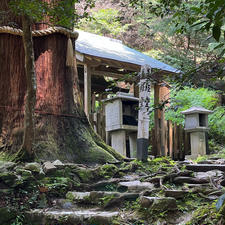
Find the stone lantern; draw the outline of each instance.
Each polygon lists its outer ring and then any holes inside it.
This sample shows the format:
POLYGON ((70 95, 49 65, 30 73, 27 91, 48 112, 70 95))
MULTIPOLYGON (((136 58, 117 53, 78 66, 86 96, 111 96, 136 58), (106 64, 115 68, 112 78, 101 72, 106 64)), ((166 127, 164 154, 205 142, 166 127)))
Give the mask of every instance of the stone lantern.
POLYGON ((194 158, 199 156, 200 155, 204 155, 206 154, 207 142, 207 131, 209 130, 208 125, 208 115, 213 112, 202 107, 195 107, 195 106, 186 110, 181 112, 181 113, 185 115, 185 130, 190 133, 191 150, 191 154, 194 158))
POLYGON ((117 94, 113 97, 103 100, 105 107, 105 112, 106 130, 111 138, 111 146, 117 151, 121 154, 128 157, 136 157, 137 146, 137 136, 138 124, 137 120, 138 116, 138 107, 139 99, 135 97, 130 94, 121 92, 117 92, 117 94))

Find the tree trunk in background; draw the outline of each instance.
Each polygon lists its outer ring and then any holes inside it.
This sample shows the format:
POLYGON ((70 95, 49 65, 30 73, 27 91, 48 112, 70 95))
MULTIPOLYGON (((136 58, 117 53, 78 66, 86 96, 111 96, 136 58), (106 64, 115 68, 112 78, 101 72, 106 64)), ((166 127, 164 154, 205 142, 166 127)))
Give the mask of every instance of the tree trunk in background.
MULTIPOLYGON (((105 144, 94 132, 81 108, 76 69, 72 67, 66 67, 66 60, 67 37, 61 34, 52 34, 47 36, 33 38, 34 46, 35 67, 37 83, 35 114, 35 139, 33 149, 36 158, 46 160, 52 160, 59 159, 64 161, 82 163, 103 163, 109 161, 114 161, 123 158, 113 150, 113 149, 105 144)), ((22 37, 6 34, 0 34, 0 132, 0 148, 8 152, 13 153, 17 152, 22 144, 24 129, 24 110, 25 96, 28 85, 25 78, 24 57, 24 51, 22 37)), ((4 9, 4 3, 8 0, 3 0, 0 4, 0 10, 4 9)), ((45 26, 39 25, 35 29, 41 29, 45 26)))
POLYGON ((21 160, 23 157, 23 160, 29 159, 29 160, 33 159, 34 153, 33 155, 34 133, 34 112, 36 100, 36 79, 34 63, 34 54, 33 45, 32 32, 30 18, 26 16, 22 16, 22 26, 24 34, 23 37, 23 42, 25 54, 25 69, 27 88, 26 92, 25 105, 24 127, 24 134, 23 143, 20 152, 21 156, 20 154, 21 160))

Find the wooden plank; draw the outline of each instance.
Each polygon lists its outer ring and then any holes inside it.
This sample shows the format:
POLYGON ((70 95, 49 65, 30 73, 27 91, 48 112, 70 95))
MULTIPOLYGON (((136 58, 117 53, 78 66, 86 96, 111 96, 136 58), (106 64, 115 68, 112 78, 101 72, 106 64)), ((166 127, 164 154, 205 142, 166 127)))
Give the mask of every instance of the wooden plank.
POLYGON ((91 112, 91 69, 86 63, 84 66, 84 110, 87 117, 89 120, 89 116, 91 112))

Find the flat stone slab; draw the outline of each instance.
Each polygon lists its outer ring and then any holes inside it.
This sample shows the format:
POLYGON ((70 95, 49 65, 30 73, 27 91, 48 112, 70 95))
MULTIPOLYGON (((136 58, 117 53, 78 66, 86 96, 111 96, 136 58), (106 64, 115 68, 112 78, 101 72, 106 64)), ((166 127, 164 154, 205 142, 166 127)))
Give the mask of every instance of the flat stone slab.
POLYGON ((54 224, 56 223, 61 225, 72 224, 80 224, 85 225, 96 224, 103 225, 107 224, 111 224, 113 219, 119 215, 119 212, 113 211, 115 212, 105 211, 99 211, 94 209, 74 210, 54 210, 52 209, 48 210, 36 209, 28 212, 27 212, 26 216, 26 220, 30 220, 28 221, 33 225, 38 225, 43 224, 41 225, 50 224, 54 224))
POLYGON ((149 182, 141 182, 138 180, 135 181, 121 182, 120 181, 118 189, 123 189, 123 188, 128 190, 129 191, 142 191, 148 189, 152 189, 154 188, 154 184, 153 184, 149 182))
POLYGON ((81 201, 86 199, 90 197, 90 192, 69 192, 66 194, 66 198, 72 201, 77 201, 77 200, 81 201))
POLYGON ((142 207, 146 208, 150 208, 151 210, 162 211, 160 212, 167 210, 175 210, 177 209, 176 200, 175 198, 169 197, 153 197, 141 196, 140 199, 140 203, 142 207))
POLYGON ((176 184, 181 184, 185 183, 192 184, 202 184, 209 183, 209 179, 207 178, 202 178, 198 179, 200 178, 190 177, 185 177, 182 176, 174 178, 173 182, 176 184))
POLYGON ((190 165, 186 165, 186 169, 196 172, 205 172, 213 170, 219 170, 225 172, 225 165, 217 164, 194 164, 190 165))
POLYGON ((200 179, 203 178, 213 179, 217 179, 217 180, 224 177, 224 172, 223 172, 219 170, 210 170, 212 171, 202 172, 195 172, 195 177, 200 179))
POLYGON ((181 190, 165 190, 165 197, 172 197, 176 199, 181 199, 185 197, 185 195, 189 193, 189 191, 181 190))

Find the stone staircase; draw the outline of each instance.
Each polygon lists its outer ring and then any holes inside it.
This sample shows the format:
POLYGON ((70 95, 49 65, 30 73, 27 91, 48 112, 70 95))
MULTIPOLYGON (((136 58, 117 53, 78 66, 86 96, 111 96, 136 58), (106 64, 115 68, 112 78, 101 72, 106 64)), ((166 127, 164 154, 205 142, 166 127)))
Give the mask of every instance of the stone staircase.
MULTIPOLYGON (((139 220, 137 216, 129 214, 129 209, 124 209, 125 203, 138 200, 137 202, 140 208, 148 209, 154 211, 162 212, 166 210, 176 214, 179 211, 177 207, 178 202, 191 193, 196 193, 200 194, 209 201, 214 200, 224 193, 225 179, 224 175, 225 161, 212 160, 202 163, 194 164, 190 161, 178 163, 177 165, 169 165, 157 171, 145 170, 139 168, 137 163, 128 162, 123 166, 116 166, 109 164, 98 167, 90 168, 83 165, 68 164, 62 165, 58 161, 54 168, 50 163, 43 164, 44 175, 38 164, 31 163, 26 165, 21 168, 16 167, 16 175, 14 179, 18 179, 23 174, 30 179, 31 173, 42 182, 49 182, 43 185, 43 191, 40 187, 39 202, 41 197, 49 202, 33 208, 25 214, 25 220, 30 225, 102 225, 108 224, 112 225, 127 224, 125 223, 119 223, 125 218, 130 221, 129 224, 135 223, 139 220), (67 183, 69 188, 71 181, 73 177, 73 183, 70 188, 56 197, 55 192, 51 192, 51 188, 55 181, 59 181, 67 183), (169 188, 165 185, 169 183, 169 188), (119 175, 122 171, 123 175, 119 175), (182 165, 185 165, 185 170, 182 165)), ((7 184, 9 178, 12 177, 12 170, 7 176, 2 174, 1 179, 7 184)), ((172 224, 185 224, 179 218, 172 224)))
POLYGON ((54 205, 52 208, 39 209, 35 209, 30 211, 26 214, 26 220, 30 221, 32 225, 48 224, 55 225, 53 224, 68 225, 76 225, 80 224, 85 225, 99 225, 114 224, 113 220, 117 218, 120 213, 118 209, 124 201, 134 201, 141 196, 141 192, 146 190, 150 190, 155 186, 148 182, 141 182, 138 180, 128 181, 124 181, 124 179, 117 179, 115 191, 103 191, 109 183, 109 181, 103 181, 92 184, 86 188, 90 190, 90 186, 94 187, 99 190, 88 191, 84 189, 83 191, 71 191, 67 192, 65 199, 53 199, 54 205), (103 189, 100 192, 99 189, 103 189))

